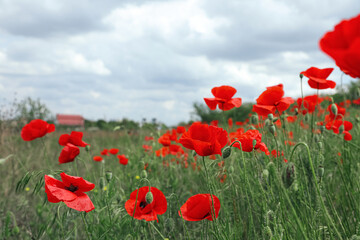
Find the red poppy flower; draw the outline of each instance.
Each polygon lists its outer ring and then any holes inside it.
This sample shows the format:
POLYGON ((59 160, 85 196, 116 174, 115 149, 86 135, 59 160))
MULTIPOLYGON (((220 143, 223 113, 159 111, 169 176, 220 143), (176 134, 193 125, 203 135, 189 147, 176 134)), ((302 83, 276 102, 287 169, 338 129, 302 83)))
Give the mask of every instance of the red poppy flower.
POLYGON ((87 192, 93 189, 95 186, 94 184, 87 181, 82 178, 68 175, 63 172, 60 174, 62 181, 57 180, 45 174, 45 191, 47 195, 48 201, 53 203, 57 203, 61 201, 65 203, 69 207, 78 211, 83 211, 88 212, 93 210, 94 206, 92 202, 88 196, 83 192, 87 192))
POLYGON ((37 138, 43 137, 44 136, 48 133, 54 132, 55 130, 55 126, 56 125, 47 123, 47 122, 40 119, 36 119, 31 121, 23 127, 21 132, 21 136, 24 141, 31 141, 37 138))
POLYGON ((346 113, 346 109, 341 107, 337 104, 335 102, 335 104, 337 108, 337 115, 334 114, 331 108, 332 104, 329 105, 327 109, 329 112, 329 114, 325 116, 325 122, 329 122, 335 120, 339 120, 343 119, 346 113))
POLYGON ((103 160, 104 159, 100 156, 94 156, 93 159, 94 161, 98 161, 99 162, 103 160))
POLYGON ((205 102, 207 105, 211 110, 215 110, 218 105, 220 109, 225 111, 230 110, 235 107, 240 107, 242 103, 242 99, 240 98, 232 98, 235 94, 237 91, 236 89, 230 86, 222 86, 218 87, 214 87, 211 91, 215 98, 204 98, 205 102))
POLYGON ((70 143, 68 143, 62 150, 59 157, 59 164, 67 163, 70 162, 74 161, 75 158, 79 155, 80 151, 78 147, 70 143))
POLYGON ((233 147, 236 147, 241 150, 247 152, 251 152, 253 149, 263 151, 266 155, 270 155, 270 153, 265 143, 261 142, 262 136, 262 134, 257 130, 249 129, 246 133, 235 136, 233 134, 234 139, 231 140, 233 141, 237 140, 241 142, 241 147, 240 149, 240 144, 237 142, 233 144, 233 147), (254 147, 253 145, 253 141, 256 140, 256 143, 254 147))
POLYGON ((360 98, 357 99, 352 101, 352 103, 356 105, 360 105, 360 98))
POLYGON ((154 140, 154 137, 149 136, 145 136, 145 141, 149 141, 154 140))
POLYGON ((159 157, 160 157, 160 156, 164 158, 165 157, 170 153, 170 151, 169 147, 163 147, 155 151, 156 156, 159 157))
POLYGON ((158 220, 158 216, 156 215, 161 215, 165 213, 167 209, 167 201, 164 194, 158 189, 154 187, 151 187, 150 190, 153 196, 153 199, 151 203, 148 203, 145 198, 147 193, 149 192, 149 186, 138 188, 130 194, 130 199, 125 202, 125 208, 128 214, 136 219, 149 221, 158 220), (135 214, 134 213, 134 209, 136 205, 135 214))
POLYGON ((142 145, 142 146, 146 153, 147 152, 148 152, 152 150, 152 146, 148 145, 144 145, 146 144, 142 145))
POLYGON ((349 75, 354 78, 360 78, 360 29, 360 15, 348 20, 344 20, 335 26, 334 30, 325 34, 319 42, 321 50, 323 51, 335 60, 336 64, 344 73, 349 75))
POLYGON ((180 209, 179 213, 180 217, 182 215, 183 219, 187 220, 188 221, 200 221, 206 219, 210 221, 213 221, 213 209, 215 209, 215 218, 217 218, 220 210, 220 202, 217 196, 213 195, 212 196, 209 194, 198 194, 189 198, 185 203, 180 209), (212 197, 213 199, 214 203, 212 202, 212 197))
POLYGON ((119 149, 113 148, 111 149, 110 149, 107 151, 111 154, 116 155, 119 151, 119 149))
POLYGON ((103 152, 102 150, 100 154, 103 155, 110 155, 108 153, 108 149, 103 149, 103 152))
POLYGON ((64 146, 69 143, 74 145, 77 146, 81 147, 85 147, 91 144, 88 144, 82 140, 83 134, 82 132, 72 131, 70 135, 68 134, 62 134, 59 139, 59 144, 62 146, 64 146))
POLYGON ((186 132, 186 131, 185 127, 181 126, 178 126, 176 130, 176 131, 178 134, 182 134, 182 133, 186 132))
POLYGON ((216 120, 212 120, 210 123, 211 126, 215 126, 218 127, 218 122, 220 121, 216 120))
POLYGON ((282 112, 286 110, 294 101, 291 97, 283 97, 284 95, 283 86, 284 85, 280 84, 275 86, 267 87, 267 90, 262 93, 258 98, 256 101, 258 103, 255 105, 253 105, 253 111, 257 113, 262 116, 268 116, 268 114, 272 113, 274 115, 276 110, 280 112, 282 112))
POLYGON ((352 128, 353 127, 352 123, 348 121, 336 120, 334 121, 329 122, 326 124, 326 128, 329 130, 332 129, 335 134, 339 134, 340 132, 340 126, 343 125, 344 127, 343 132, 342 132, 344 135, 344 139, 348 141, 352 140, 352 136, 349 132, 352 128))
POLYGON ((163 134, 163 135, 159 137, 158 142, 164 146, 170 146, 171 142, 170 138, 170 134, 168 133, 167 133, 163 134))
POLYGON ((125 155, 117 155, 118 160, 119 158, 119 163, 123 165, 127 165, 128 163, 128 158, 125 157, 125 155))
POLYGON ((322 89, 335 88, 336 84, 335 82, 331 80, 327 80, 327 77, 331 74, 334 69, 333 68, 329 68, 321 69, 314 67, 312 67, 300 73, 309 78, 308 83, 311 88, 318 89, 322 89))
POLYGON ((195 151, 198 155, 203 156, 208 156, 214 154, 222 154, 221 150, 227 143, 227 132, 221 128, 216 127, 214 126, 210 126, 206 124, 202 124, 198 122, 194 122, 190 127, 187 132, 183 133, 179 141, 184 147, 195 151))
POLYGON ((316 106, 321 103, 324 99, 319 97, 315 94, 316 95, 312 95, 304 97, 304 99, 300 98, 297 99, 297 105, 296 107, 300 108, 301 104, 307 111, 306 111, 303 112, 304 116, 307 113, 311 113, 315 111, 316 106))

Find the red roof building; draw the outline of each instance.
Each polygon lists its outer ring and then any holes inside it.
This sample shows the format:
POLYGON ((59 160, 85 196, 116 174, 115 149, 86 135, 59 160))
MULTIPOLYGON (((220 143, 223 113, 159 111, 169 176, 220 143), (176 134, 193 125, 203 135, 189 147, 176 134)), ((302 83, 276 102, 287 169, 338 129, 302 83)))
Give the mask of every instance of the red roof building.
POLYGON ((80 115, 74 115, 60 114, 56 114, 56 120, 57 124, 61 125, 74 126, 80 126, 84 127, 84 118, 80 115))

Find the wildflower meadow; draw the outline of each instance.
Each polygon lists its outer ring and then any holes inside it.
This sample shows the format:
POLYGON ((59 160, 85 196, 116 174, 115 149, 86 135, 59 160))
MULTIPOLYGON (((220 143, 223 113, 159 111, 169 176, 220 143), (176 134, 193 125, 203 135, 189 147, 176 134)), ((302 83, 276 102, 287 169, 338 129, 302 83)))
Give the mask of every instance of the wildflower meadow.
MULTIPOLYGON (((214 86, 208 95, 199 97, 211 111, 217 111, 223 119, 206 122, 196 121, 166 129, 141 128, 135 132, 118 126, 110 131, 93 131, 61 128, 45 119, 33 119, 23 123, 20 129, 9 131, 0 146, 1 195, 0 200, 0 239, 351 239, 360 239, 360 89, 351 97, 344 91, 339 91, 336 98, 322 93, 324 89, 344 88, 340 79, 331 79, 333 69, 310 66, 293 74, 299 77, 299 90, 297 99, 288 96, 284 89, 285 82, 270 86, 259 86, 262 92, 251 107, 251 112, 245 120, 227 117, 226 111, 238 111, 244 104, 236 89, 225 82, 222 86, 214 86), (302 88, 307 83, 313 90, 313 94, 304 96, 302 88)), ((334 60, 343 73, 355 78, 360 78, 360 15, 337 23, 334 29, 324 34, 319 43, 320 49, 334 60)))

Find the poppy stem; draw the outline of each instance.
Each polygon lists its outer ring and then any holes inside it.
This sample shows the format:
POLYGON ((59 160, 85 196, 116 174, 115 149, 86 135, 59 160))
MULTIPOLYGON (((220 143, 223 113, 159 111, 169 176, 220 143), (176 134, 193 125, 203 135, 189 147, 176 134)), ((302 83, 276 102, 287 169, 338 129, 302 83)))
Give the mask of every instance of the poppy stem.
MULTIPOLYGON (((299 142, 301 143, 296 144, 293 149, 290 156, 290 162, 297 147, 301 146, 302 145, 306 148, 308 155, 309 162, 311 170, 314 180, 317 192, 320 199, 321 206, 328 221, 333 228, 337 235, 338 239, 342 239, 342 237, 340 233, 337 229, 331 217, 330 216, 328 211, 325 205, 323 198, 322 198, 320 190, 315 172, 313 164, 311 157, 310 150, 307 144, 303 142, 299 142)), ((289 198, 287 194, 285 194, 287 198, 287 200, 291 203, 289 198)), ((299 222, 299 227, 303 226, 300 223, 299 222)), ((298 220, 300 219, 296 218, 297 221, 300 221, 298 220)), ((292 207, 293 211, 296 211, 293 209, 292 207)), ((301 229, 302 231, 304 230, 302 229, 301 229)))
POLYGON ((207 169, 205 161, 205 157, 203 156, 202 158, 207 180, 207 182, 210 194, 212 203, 211 204, 212 211, 211 209, 212 220, 215 222, 214 226, 216 233, 219 234, 219 230, 217 224, 215 209, 214 205, 214 201, 212 193, 212 185, 210 181, 209 175, 207 169))
POLYGON ((87 236, 87 239, 91 240, 89 239, 91 239, 90 234, 88 230, 88 225, 86 221, 85 216, 86 213, 84 212, 81 213, 82 218, 85 228, 87 236))
POLYGON ((48 167, 50 166, 49 159, 48 157, 46 145, 43 138, 41 138, 41 141, 43 145, 44 149, 44 157, 46 160, 48 167))
POLYGON ((162 238, 163 239, 165 240, 166 239, 156 227, 151 221, 149 223, 152 225, 155 230, 162 238))

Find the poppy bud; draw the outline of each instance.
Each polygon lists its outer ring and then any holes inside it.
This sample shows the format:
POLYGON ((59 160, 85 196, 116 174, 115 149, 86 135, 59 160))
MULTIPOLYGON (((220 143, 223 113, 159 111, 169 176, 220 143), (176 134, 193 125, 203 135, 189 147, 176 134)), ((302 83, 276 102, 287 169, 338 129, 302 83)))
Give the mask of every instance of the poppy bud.
POLYGON ((268 119, 271 121, 273 121, 273 117, 274 118, 272 113, 268 114, 268 119))
POLYGON ((304 118, 307 123, 309 120, 309 115, 307 113, 304 118))
POLYGON ((108 183, 111 181, 112 177, 112 172, 110 171, 106 171, 105 176, 108 183))
POLYGON ((105 187, 105 180, 102 176, 99 180, 99 184, 101 190, 102 189, 105 187))
POLYGON ((299 111, 298 113, 298 108, 295 108, 294 111, 295 111, 295 115, 298 115, 299 111))
POLYGON ((338 113, 338 109, 336 105, 337 104, 332 103, 334 104, 331 104, 331 112, 336 116, 338 113))
POLYGON ((251 127, 248 129, 255 130, 257 129, 253 126, 249 126, 251 127))
POLYGON ((323 148, 323 144, 320 140, 318 143, 317 141, 318 148, 321 150, 323 148))
POLYGON ((274 212, 271 210, 270 210, 266 213, 265 220, 266 225, 270 225, 270 223, 274 221, 276 217, 274 212))
POLYGON ((228 158, 231 154, 231 148, 229 145, 228 147, 224 148, 222 152, 222 155, 223 159, 224 159, 228 158))
POLYGON ((88 153, 90 150, 90 145, 86 145, 85 148, 85 149, 88 153))
POLYGON ((291 186, 295 179, 295 168, 294 164, 291 163, 287 165, 287 166, 283 172, 282 177, 283 182, 286 188, 289 188, 291 186))
POLYGON ((299 190, 298 183, 295 181, 292 186, 293 190, 296 192, 299 190))
POLYGON ((273 236, 271 228, 269 226, 265 226, 263 230, 265 238, 266 239, 273 239, 273 236))
POLYGON ((153 195, 150 191, 148 192, 147 193, 145 197, 146 202, 149 204, 151 204, 153 201, 153 195))
POLYGON ((274 125, 270 125, 269 128, 269 132, 273 134, 274 135, 276 130, 274 125))
POLYGON ((342 134, 344 131, 344 125, 341 125, 339 128, 339 134, 342 134))
POLYGON ((140 175, 142 179, 143 177, 143 179, 147 178, 147 174, 146 170, 142 170, 140 175))
POLYGON ((12 233, 15 235, 17 235, 20 231, 18 226, 16 226, 12 229, 12 233))
POLYGON ((301 72, 299 76, 300 78, 301 79, 302 79, 304 75, 303 75, 301 72))
POLYGON ((197 152, 193 150, 192 155, 194 157, 195 157, 197 153, 195 153, 197 152))
POLYGON ((254 114, 256 115, 252 115, 251 118, 251 123, 254 124, 258 124, 258 115, 254 114))
POLYGON ((262 175, 263 179, 267 181, 269 176, 269 171, 266 169, 264 169, 262 173, 262 175))
POLYGON ((253 147, 253 149, 254 149, 257 143, 256 139, 253 139, 252 143, 253 147))
POLYGON ((323 133, 325 129, 325 126, 321 125, 320 128, 320 132, 323 133))
POLYGON ((232 166, 231 165, 228 169, 228 170, 231 175, 234 171, 234 167, 232 166))
POLYGON ((319 165, 318 170, 318 175, 321 179, 323 177, 324 173, 324 167, 321 165, 319 165))

